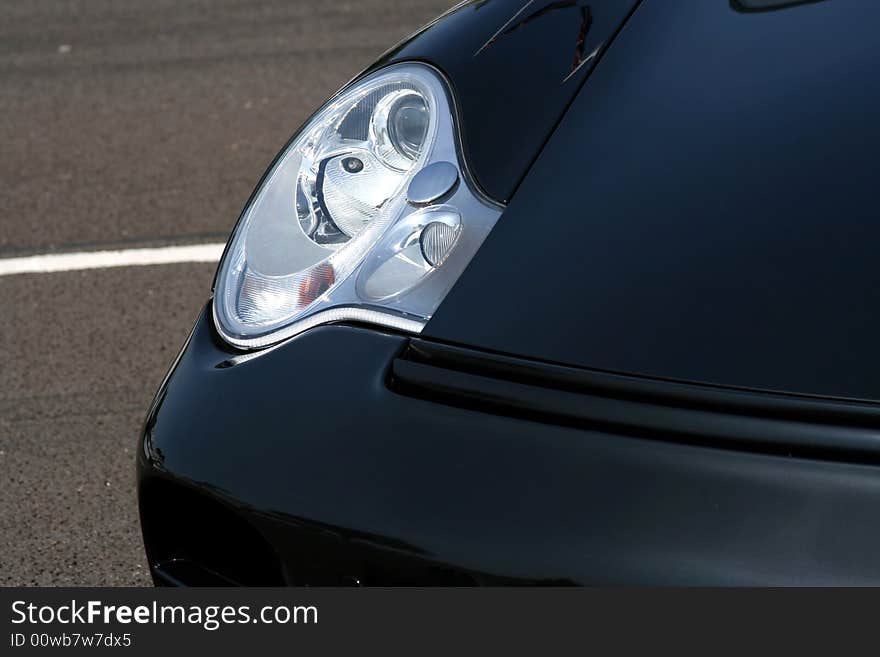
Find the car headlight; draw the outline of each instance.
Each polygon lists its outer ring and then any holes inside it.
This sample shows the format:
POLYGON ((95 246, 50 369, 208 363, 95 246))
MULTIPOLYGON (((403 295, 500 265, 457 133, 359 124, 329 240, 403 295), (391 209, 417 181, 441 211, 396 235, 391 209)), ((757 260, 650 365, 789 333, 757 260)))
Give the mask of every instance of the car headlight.
POLYGON ((440 74, 428 65, 409 63, 387 67, 350 85, 328 102, 295 136, 268 171, 240 218, 218 270, 214 302, 215 325, 225 340, 239 347, 267 346, 319 324, 338 321, 362 321, 416 333, 421 330, 488 234, 503 208, 481 195, 470 179, 457 145, 458 141, 449 92, 440 74))

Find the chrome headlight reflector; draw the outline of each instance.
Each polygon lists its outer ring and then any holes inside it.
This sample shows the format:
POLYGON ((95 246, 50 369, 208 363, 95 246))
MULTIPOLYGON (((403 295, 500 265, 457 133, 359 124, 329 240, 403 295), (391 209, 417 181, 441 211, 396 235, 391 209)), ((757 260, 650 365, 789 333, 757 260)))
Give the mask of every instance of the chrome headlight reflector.
POLYGON ((218 271, 214 302, 215 327, 233 345, 252 348, 267 346, 319 324, 347 320, 373 323, 415 333, 421 330, 488 234, 502 209, 476 192, 458 152, 454 118, 445 82, 432 67, 415 63, 394 65, 370 75, 347 87, 321 109, 300 131, 273 164, 239 220, 218 271))

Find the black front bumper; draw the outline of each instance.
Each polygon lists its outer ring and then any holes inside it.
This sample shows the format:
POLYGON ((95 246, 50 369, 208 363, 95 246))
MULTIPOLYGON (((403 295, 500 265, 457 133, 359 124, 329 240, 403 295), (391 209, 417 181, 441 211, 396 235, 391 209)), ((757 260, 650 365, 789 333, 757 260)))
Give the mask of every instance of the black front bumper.
POLYGON ((150 411, 139 455, 140 505, 147 555, 158 581, 174 584, 236 583, 247 584, 770 584, 775 585, 880 584, 880 468, 851 459, 807 458, 694 444, 677 436, 639 435, 506 412, 499 406, 473 407, 403 393, 388 384, 393 360, 408 346, 407 337, 349 325, 317 328, 250 360, 225 346, 213 331, 209 307, 201 315, 188 342, 150 411))

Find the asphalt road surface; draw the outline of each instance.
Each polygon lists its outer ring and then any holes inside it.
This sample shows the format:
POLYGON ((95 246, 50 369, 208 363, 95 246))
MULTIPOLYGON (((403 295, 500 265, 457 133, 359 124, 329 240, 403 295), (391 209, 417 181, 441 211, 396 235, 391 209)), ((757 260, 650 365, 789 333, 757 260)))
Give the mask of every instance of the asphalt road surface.
MULTIPOLYGON (((155 0, 133 3, 110 0, 30 0, 0 4, 0 258, 94 249, 224 241, 251 189, 290 134, 326 97, 393 44, 448 7, 452 0, 364 0, 341 2, 155 0)), ((213 264, 175 264, 0 276, 0 585, 144 585, 149 583, 138 526, 134 481, 134 454, 140 426, 149 401, 208 294, 213 264)))

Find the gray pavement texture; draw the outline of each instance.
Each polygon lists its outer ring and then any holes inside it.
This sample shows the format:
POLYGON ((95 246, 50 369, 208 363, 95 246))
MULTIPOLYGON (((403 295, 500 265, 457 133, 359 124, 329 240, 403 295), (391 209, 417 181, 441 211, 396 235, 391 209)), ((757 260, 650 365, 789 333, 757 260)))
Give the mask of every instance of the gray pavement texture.
MULTIPOLYGON (((84 248, 223 240, 263 170, 296 127, 329 95, 386 49, 448 7, 452 0, 330 2, 165 0, 124 3, 113 0, 32 0, 0 4, 0 258, 23 254, 72 251, 84 248)), ((182 264, 0 277, 0 337, 4 351, 0 364, 0 585, 148 585, 141 543, 134 487, 134 456, 138 432, 149 401, 208 294, 214 265, 182 264)))

